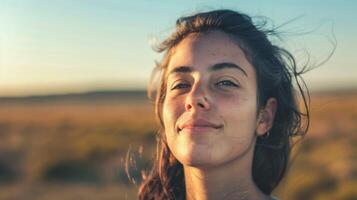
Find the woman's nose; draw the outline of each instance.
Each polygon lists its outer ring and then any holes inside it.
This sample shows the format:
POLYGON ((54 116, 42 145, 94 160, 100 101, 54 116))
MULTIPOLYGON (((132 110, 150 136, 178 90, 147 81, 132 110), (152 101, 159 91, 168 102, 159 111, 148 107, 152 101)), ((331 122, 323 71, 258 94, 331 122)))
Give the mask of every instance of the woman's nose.
POLYGON ((186 111, 199 110, 205 111, 210 109, 210 104, 209 100, 207 96, 207 92, 202 88, 198 88, 192 88, 192 90, 188 95, 186 98, 185 107, 186 111))

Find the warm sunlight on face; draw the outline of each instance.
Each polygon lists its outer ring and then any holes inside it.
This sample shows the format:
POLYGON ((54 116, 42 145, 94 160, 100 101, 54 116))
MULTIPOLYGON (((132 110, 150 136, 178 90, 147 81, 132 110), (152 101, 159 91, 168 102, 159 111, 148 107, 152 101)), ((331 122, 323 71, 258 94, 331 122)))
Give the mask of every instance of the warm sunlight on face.
POLYGON ((253 67, 248 61, 240 47, 223 32, 218 31, 200 35, 190 35, 178 44, 175 48, 169 63, 167 73, 167 87, 166 96, 163 107, 163 119, 168 145, 174 156, 184 165, 208 167, 218 165, 244 156, 249 149, 254 148, 255 136, 257 122, 257 90, 255 72, 253 67))

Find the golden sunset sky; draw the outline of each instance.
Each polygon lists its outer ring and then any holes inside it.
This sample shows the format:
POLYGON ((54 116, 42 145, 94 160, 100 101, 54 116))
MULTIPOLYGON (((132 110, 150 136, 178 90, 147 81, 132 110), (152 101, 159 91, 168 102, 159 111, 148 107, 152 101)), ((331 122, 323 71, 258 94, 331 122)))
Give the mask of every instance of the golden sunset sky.
POLYGON ((276 41, 290 50, 296 57, 299 64, 303 65, 307 58, 306 52, 311 56, 310 64, 318 63, 324 60, 333 49, 333 41, 337 40, 337 49, 329 61, 305 75, 306 81, 311 90, 357 88, 357 61, 356 57, 357 35, 357 1, 329 0, 324 1, 308 0, 284 1, 280 0, 264 1, 213 1, 207 0, 153 1, 143 0, 137 1, 101 0, 0 0, 0 96, 14 96, 76 92, 100 90, 145 89, 155 60, 160 59, 161 55, 155 53, 151 48, 151 44, 164 38, 173 30, 176 19, 180 16, 200 11, 223 8, 237 10, 253 16, 265 16, 269 18, 278 26, 292 19, 292 21, 280 29, 284 32, 283 41, 276 41))

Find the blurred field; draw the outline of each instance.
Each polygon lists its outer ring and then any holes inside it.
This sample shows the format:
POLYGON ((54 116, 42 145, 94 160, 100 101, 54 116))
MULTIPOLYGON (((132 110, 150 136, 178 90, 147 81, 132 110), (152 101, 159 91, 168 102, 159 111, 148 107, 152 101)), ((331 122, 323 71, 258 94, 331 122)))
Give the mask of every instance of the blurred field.
MULTIPOLYGON (((136 199, 136 185, 129 182, 125 172, 124 161, 127 155, 132 155, 130 171, 136 183, 140 182, 140 170, 148 167, 154 152, 155 134, 157 129, 152 105, 146 100, 144 93, 132 95, 103 94, 63 97, 52 97, 17 99, 0 99, 0 200, 34 199, 38 200, 75 199, 136 199)), ((293 154, 293 161, 287 177, 281 184, 274 194, 284 200, 310 200, 335 199, 348 200, 357 199, 357 171, 356 167, 357 139, 357 91, 352 92, 312 94, 312 120, 310 132, 299 145, 295 147, 293 154)))

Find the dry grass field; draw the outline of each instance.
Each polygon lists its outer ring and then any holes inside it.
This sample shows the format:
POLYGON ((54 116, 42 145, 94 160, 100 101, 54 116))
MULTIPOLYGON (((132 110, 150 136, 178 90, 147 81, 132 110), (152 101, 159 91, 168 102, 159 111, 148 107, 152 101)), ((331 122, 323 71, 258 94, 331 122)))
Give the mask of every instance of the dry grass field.
MULTIPOLYGON (((128 181, 125 170, 125 159, 129 152, 132 158, 130 171, 135 181, 140 182, 140 170, 148 168, 154 152, 155 135, 157 128, 152 105, 148 101, 125 98, 125 100, 112 99, 109 97, 105 99, 62 101, 45 100, 37 101, 0 101, 0 200, 11 200, 34 199, 38 200, 103 199, 136 199, 136 186, 128 181)), ((292 164, 289 168, 288 174, 274 194, 284 200, 314 200, 333 199, 348 200, 357 199, 357 163, 356 159, 357 147, 357 91, 347 93, 335 93, 313 94, 311 108, 312 123, 308 134, 298 145, 294 147, 292 164)))

